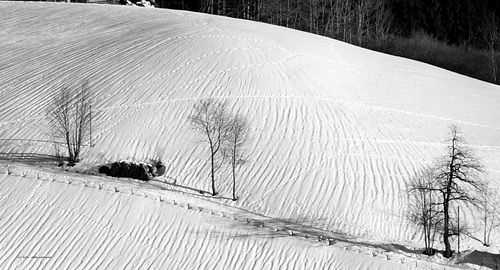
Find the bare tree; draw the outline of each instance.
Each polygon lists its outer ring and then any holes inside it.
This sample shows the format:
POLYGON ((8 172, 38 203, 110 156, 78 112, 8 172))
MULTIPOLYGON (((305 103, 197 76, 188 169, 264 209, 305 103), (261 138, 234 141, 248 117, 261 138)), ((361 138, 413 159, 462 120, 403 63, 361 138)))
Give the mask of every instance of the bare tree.
MULTIPOLYGON (((484 186, 482 181, 478 180, 478 173, 483 171, 481 163, 475 156, 471 149, 466 146, 464 139, 459 136, 460 130, 455 126, 450 126, 450 132, 451 137, 448 141, 447 154, 438 160, 432 168, 432 170, 426 169, 415 177, 416 181, 410 182, 410 190, 415 194, 413 200, 410 200, 410 212, 413 206, 416 215, 415 220, 423 225, 425 224, 424 230, 428 230, 430 226, 439 224, 441 227, 440 232, 442 233, 445 250, 444 256, 448 258, 452 256, 450 241, 451 236, 459 236, 465 229, 457 226, 459 221, 454 222, 450 213, 453 210, 452 206, 457 203, 478 205, 479 200, 477 194, 484 186), (428 221, 437 216, 437 223, 429 223, 428 221)), ((425 232, 427 237, 430 232, 425 232)), ((428 242, 426 239, 426 249, 428 242)))
POLYGON ((385 1, 376 1, 374 8, 375 9, 374 14, 375 14, 374 23, 374 33, 376 39, 380 40, 381 44, 383 45, 395 34, 394 23, 394 17, 390 8, 386 5, 385 1))
POLYGON ((249 126, 248 122, 246 118, 240 115, 235 115, 231 120, 229 124, 229 134, 225 151, 227 155, 227 158, 232 170, 232 178, 233 182, 232 197, 233 201, 237 201, 236 192, 236 169, 245 162, 244 156, 243 154, 245 145, 248 140, 249 132, 249 126))
POLYGON ((497 44, 496 44, 499 38, 499 33, 498 24, 497 20, 496 15, 494 12, 490 12, 487 16, 485 23, 484 29, 487 43, 490 51, 493 80, 494 83, 497 83, 497 68, 495 52, 495 48, 497 44))
POLYGON ((477 179, 477 173, 484 170, 479 160, 475 156, 471 149, 467 147, 463 138, 459 136, 460 132, 457 126, 451 126, 450 131, 451 139, 448 140, 447 154, 441 158, 437 165, 436 181, 438 186, 437 190, 441 193, 442 197, 441 201, 443 214, 443 240, 445 247, 445 251, 444 256, 448 258, 452 256, 452 252, 450 242, 450 236, 458 235, 459 231, 454 228, 450 218, 450 208, 452 203, 458 202, 462 202, 466 204, 473 204, 477 205, 478 200, 474 192, 482 189, 482 182, 477 179))
POLYGON ((368 22, 367 13, 369 12, 369 8, 368 4, 370 4, 365 0, 358 0, 355 4, 355 13, 357 18, 356 26, 356 30, 358 46, 362 46, 363 38, 365 34, 366 30, 365 25, 367 20, 368 22))
MULTIPOLYGON (((91 110, 91 94, 89 90, 88 84, 85 80, 79 89, 72 91, 68 86, 62 86, 60 90, 56 92, 51 102, 47 111, 47 117, 50 131, 49 133, 52 139, 55 144, 62 141, 66 147, 69 155, 68 160, 69 165, 72 166, 80 160, 80 156, 81 150, 85 137, 90 134, 91 110)), ((59 152, 59 145, 54 145, 56 152, 59 152)))
POLYGON ((498 195, 498 191, 491 188, 486 182, 479 192, 479 201, 478 206, 481 212, 483 226, 482 235, 482 240, 469 233, 468 236, 480 242, 485 246, 490 246, 491 242, 491 231, 496 228, 500 227, 500 211, 498 207, 500 206, 500 198, 498 195))
POLYGON ((203 99, 194 105, 194 111, 189 117, 189 119, 193 128, 205 136, 205 141, 209 147, 210 153, 211 174, 212 196, 216 196, 215 181, 215 174, 222 164, 223 158, 218 157, 221 153, 223 144, 227 141, 230 131, 230 119, 226 102, 220 102, 211 98, 209 99, 203 99))
POLYGON ((409 199, 408 219, 415 224, 423 229, 425 247, 424 254, 428 255, 432 255, 436 252, 433 247, 436 234, 442 221, 443 213, 439 206, 439 194, 436 193, 435 170, 431 167, 425 167, 408 183, 407 188, 409 199))

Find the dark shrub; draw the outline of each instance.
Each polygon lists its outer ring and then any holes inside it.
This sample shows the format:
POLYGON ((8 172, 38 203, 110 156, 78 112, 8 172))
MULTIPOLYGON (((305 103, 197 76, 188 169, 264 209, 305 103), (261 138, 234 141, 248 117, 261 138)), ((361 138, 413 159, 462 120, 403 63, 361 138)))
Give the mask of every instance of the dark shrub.
POLYGON ((103 174, 109 175, 111 170, 108 166, 101 166, 98 171, 103 174))
POLYGON ((138 172, 139 176, 138 179, 141 180, 147 181, 151 179, 153 176, 150 172, 151 166, 150 166, 146 164, 139 164, 138 168, 138 172))
POLYGON ((130 176, 132 178, 136 178, 134 177, 129 175, 133 174, 129 171, 131 171, 130 164, 126 162, 120 162, 119 165, 119 170, 118 173, 120 174, 116 176, 119 177, 125 177, 130 176))
POLYGON ((120 164, 119 162, 114 162, 111 166, 111 167, 110 171, 108 175, 111 176, 115 177, 119 177, 121 176, 120 171, 121 173, 120 164))
POLYGON ((152 172, 154 168, 150 165, 142 163, 140 164, 134 163, 130 163, 122 161, 123 162, 115 162, 111 164, 111 168, 106 167, 108 166, 102 166, 99 170, 100 173, 104 173, 109 176, 118 177, 125 177, 137 179, 141 180, 146 181, 150 180, 153 176, 152 172), (103 168, 105 167, 108 169, 103 168))

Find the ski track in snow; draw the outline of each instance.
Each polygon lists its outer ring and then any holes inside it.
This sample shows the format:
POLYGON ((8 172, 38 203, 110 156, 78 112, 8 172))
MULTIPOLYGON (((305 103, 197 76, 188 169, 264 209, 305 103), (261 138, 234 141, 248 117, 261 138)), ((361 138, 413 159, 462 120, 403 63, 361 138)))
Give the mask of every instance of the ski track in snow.
MULTIPOLYGON (((44 114, 52 96, 62 84, 77 88, 84 78, 94 92, 97 114, 92 148, 84 146, 82 166, 90 167, 116 160, 149 161, 160 151, 168 164, 165 179, 175 178, 179 185, 209 191, 207 154, 204 146, 196 143, 202 138, 191 129, 187 119, 196 101, 210 97, 228 101, 231 108, 250 117, 252 137, 247 148, 249 162, 238 171, 240 200, 219 206, 257 213, 271 219, 292 220, 296 224, 378 241, 419 243, 421 237, 404 218, 404 186, 417 170, 444 153, 447 125, 458 124, 471 146, 482 158, 494 187, 500 188, 500 147, 499 88, 421 63, 373 52, 330 39, 269 25, 179 11, 136 9, 121 6, 67 5, 44 3, 15 3, 1 2, 0 7, 0 32, 0 126, 0 159, 51 155, 52 148, 44 134, 46 130, 44 114)), ((124 254, 136 252, 161 255, 162 261, 144 262, 159 266, 164 264, 195 268, 219 268, 202 260, 204 253, 226 244, 223 240, 239 237, 212 237, 219 229, 206 217, 191 213, 184 229, 182 219, 172 223, 179 230, 204 230, 206 225, 211 234, 201 241, 207 247, 191 261, 184 259, 199 246, 193 244, 175 255, 163 253, 165 246, 150 245, 148 238, 132 236, 116 228, 117 221, 100 222, 98 218, 64 208, 54 208, 39 199, 43 192, 44 184, 40 181, 21 199, 4 194, 1 200, 25 203, 23 207, 16 205, 15 220, 20 220, 37 207, 64 215, 71 219, 124 240, 104 239, 107 248, 126 246, 126 240, 133 245, 124 254)), ((279 255, 286 241, 274 245, 260 239, 253 247, 233 239, 230 244, 249 252, 233 259, 226 253, 227 265, 249 268, 273 268, 265 264, 266 257, 278 268, 299 267, 300 263, 312 264, 313 260, 300 256, 292 266, 288 260, 264 251, 263 260, 253 265, 238 265, 258 248, 266 247, 279 255)), ((231 194, 230 173, 224 169, 218 173, 220 194, 231 194)), ((100 257, 90 264, 91 268, 112 267, 114 263, 100 257)), ((340 263, 320 256, 319 268, 340 263)), ((473 220, 479 219, 473 209, 465 209, 463 214, 473 220)), ((286 257, 309 251, 288 249, 282 255, 286 257)), ((72 235, 88 241, 98 241, 83 235, 72 235)), ((69 266, 68 257, 55 266, 69 266)), ((133 269, 137 260, 121 267, 133 269)), ((218 203, 216 199, 204 198, 205 203, 218 203)), ((181 237, 182 232, 172 232, 171 237, 181 237)), ((90 266, 83 263, 74 268, 85 268, 90 266)), ((464 241, 471 248, 476 243, 464 241)), ((95 246, 90 242, 81 245, 95 246)))

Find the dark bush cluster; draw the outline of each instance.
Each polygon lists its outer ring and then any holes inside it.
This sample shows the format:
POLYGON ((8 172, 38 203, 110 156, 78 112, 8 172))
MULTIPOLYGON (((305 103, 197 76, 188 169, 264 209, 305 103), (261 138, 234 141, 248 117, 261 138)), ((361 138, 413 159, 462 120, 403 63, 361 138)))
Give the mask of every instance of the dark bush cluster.
POLYGON ((141 163, 134 163, 122 161, 123 162, 115 162, 108 166, 103 166, 99 168, 99 173, 103 173, 109 176, 118 177, 124 177, 137 179, 147 181, 159 175, 158 171, 164 166, 160 163, 155 166, 149 164, 141 163))

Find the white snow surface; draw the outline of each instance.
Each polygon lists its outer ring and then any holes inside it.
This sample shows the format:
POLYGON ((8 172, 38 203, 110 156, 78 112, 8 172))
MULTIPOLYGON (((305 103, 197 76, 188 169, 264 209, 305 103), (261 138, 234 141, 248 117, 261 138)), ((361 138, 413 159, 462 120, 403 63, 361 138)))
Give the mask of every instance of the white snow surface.
MULTIPOLYGON (((449 125, 458 125, 472 148, 485 164, 486 174, 481 176, 500 189, 500 87, 418 62, 374 52, 328 38, 266 24, 195 13, 161 9, 144 9, 121 6, 21 2, 0 2, 0 162, 15 167, 21 162, 37 166, 21 170, 45 172, 47 155, 52 155, 52 147, 45 134, 47 130, 44 114, 53 94, 63 85, 78 87, 85 78, 96 96, 95 108, 100 114, 94 121, 93 147, 84 147, 80 170, 95 171, 96 166, 119 160, 147 162, 160 156, 167 167, 165 174, 148 186, 129 181, 89 176, 89 183, 121 187, 119 192, 63 183, 65 173, 51 171, 59 181, 52 182, 33 176, 0 174, 0 269, 156 269, 168 267, 182 269, 409 269, 420 256, 393 248, 381 248, 393 244, 422 247, 420 232, 405 220, 405 183, 422 167, 444 154, 449 125), (230 170, 224 168, 218 173, 217 184, 220 195, 215 198, 200 195, 193 189, 210 190, 208 153, 201 136, 190 127, 188 117, 197 101, 209 97, 227 101, 233 111, 246 115, 251 123, 251 139, 246 149, 249 160, 238 172, 238 202, 229 201, 231 190, 230 170), (242 222, 247 214, 266 223, 275 222, 335 235, 344 240, 330 245, 242 222), (192 204, 193 209, 154 200, 159 196, 192 204), (238 216, 237 220, 210 214, 207 209, 238 216), (145 189, 154 195, 144 197, 126 193, 131 189, 139 193, 145 189), (27 259, 22 256, 53 256, 49 258, 27 259), (403 261, 388 260, 383 254, 398 257, 403 261)), ((469 226, 480 236, 481 225, 478 210, 466 208, 463 213, 469 226)), ((462 249, 479 248, 480 243, 462 238, 462 249)), ((499 244, 494 242, 487 252, 499 254, 499 244)), ((500 239, 500 231, 494 230, 491 239, 500 239)))

